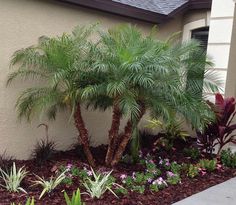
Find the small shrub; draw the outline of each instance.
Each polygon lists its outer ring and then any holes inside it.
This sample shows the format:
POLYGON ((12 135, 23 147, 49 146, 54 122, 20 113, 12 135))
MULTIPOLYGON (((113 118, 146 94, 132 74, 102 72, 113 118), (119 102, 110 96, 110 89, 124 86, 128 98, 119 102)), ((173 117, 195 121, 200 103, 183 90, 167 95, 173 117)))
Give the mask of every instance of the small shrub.
POLYGON ((210 172, 214 172, 212 171, 216 170, 217 166, 217 161, 215 160, 201 159, 203 160, 200 160, 199 164, 200 168, 202 168, 210 172))
POLYGON ((85 205, 81 200, 81 196, 80 191, 78 188, 76 192, 73 192, 71 199, 69 197, 66 192, 64 192, 64 196, 66 203, 66 205, 85 205))
POLYGON ((159 178, 155 180, 151 183, 149 187, 151 191, 158 192, 158 191, 163 189, 168 186, 165 180, 161 177, 159 177, 159 178))
POLYGON ((181 172, 182 166, 176 162, 172 162, 170 166, 171 173, 172 172, 175 174, 180 174, 181 172))
POLYGON ((59 176, 55 178, 51 177, 49 181, 45 180, 46 179, 39 177, 37 174, 36 176, 38 180, 37 181, 36 180, 34 185, 39 185, 43 187, 43 189, 40 195, 39 199, 41 199, 46 193, 50 194, 65 178, 65 172, 64 172, 59 175, 59 176))
POLYGON ((199 168, 198 167, 191 164, 190 164, 187 172, 187 176, 191 178, 194 178, 199 175, 199 168))
POLYGON ((182 127, 183 121, 180 120, 176 118, 173 118, 173 119, 166 122, 163 122, 157 119, 155 119, 149 120, 149 124, 148 127, 153 129, 157 128, 161 128, 161 131, 160 136, 161 136, 154 144, 157 148, 162 147, 168 151, 172 149, 174 145, 174 142, 179 139, 185 141, 189 136, 189 134, 185 131, 182 130, 182 127))
POLYGON ((220 157, 221 161, 224 166, 232 168, 236 168, 236 153, 231 153, 233 152, 229 149, 225 150, 224 149, 221 153, 220 157))
POLYGON ((112 189, 113 186, 117 186, 118 187, 123 188, 123 187, 116 183, 114 183, 114 178, 110 178, 111 176, 112 171, 106 174, 96 174, 93 169, 91 169, 93 177, 93 179, 92 179, 89 177, 87 177, 83 184, 86 189, 86 193, 90 195, 91 198, 97 198, 99 199, 106 191, 110 191, 112 194, 118 198, 118 197, 112 189))
POLYGON ((45 126, 45 128, 46 135, 45 139, 43 139, 37 142, 32 153, 32 157, 38 165, 43 165, 46 161, 50 160, 55 152, 55 148, 56 146, 55 142, 49 140, 48 131, 48 125, 44 124, 41 124, 37 127, 44 126, 45 126))
POLYGON ((1 174, 0 179, 1 177, 4 182, 4 185, 0 185, 3 187, 7 190, 11 192, 17 192, 21 191, 25 193, 27 192, 20 186, 20 185, 22 181, 26 176, 28 172, 22 166, 18 171, 14 162, 13 165, 10 169, 10 171, 9 173, 4 171, 4 170, 0 168, 0 172, 1 174))
POLYGON ((168 170, 167 175, 167 182, 172 185, 176 185, 180 183, 181 183, 181 179, 179 174, 174 174, 173 172, 169 172, 168 170))
POLYGON ((183 151, 185 156, 189 157, 194 160, 198 160, 200 157, 200 151, 196 148, 184 148, 184 150, 183 151))
MULTIPOLYGON (((27 199, 27 200, 25 204, 26 205, 35 205, 35 201, 33 197, 32 199, 31 198, 27 199)), ((16 205, 15 203, 11 203, 11 205, 16 205)), ((20 203, 18 205, 22 205, 20 203)))
POLYGON ((55 143, 52 141, 42 140, 38 142, 36 144, 32 154, 33 158, 38 165, 43 165, 46 161, 50 160, 53 154, 54 152, 55 154, 55 143))
POLYGON ((211 123, 209 123, 204 131, 204 132, 199 131, 197 132, 198 138, 198 145, 201 149, 201 150, 211 154, 215 149, 216 146, 220 146, 217 152, 218 155, 220 153, 224 146, 230 143, 232 143, 236 144, 236 135, 232 134, 236 129, 236 124, 233 123, 233 119, 236 114, 235 105, 236 107, 236 102, 235 98, 232 97, 228 98, 223 98, 222 94, 217 93, 215 96, 215 104, 208 102, 208 103, 212 109, 215 113, 216 118, 215 122, 211 123))

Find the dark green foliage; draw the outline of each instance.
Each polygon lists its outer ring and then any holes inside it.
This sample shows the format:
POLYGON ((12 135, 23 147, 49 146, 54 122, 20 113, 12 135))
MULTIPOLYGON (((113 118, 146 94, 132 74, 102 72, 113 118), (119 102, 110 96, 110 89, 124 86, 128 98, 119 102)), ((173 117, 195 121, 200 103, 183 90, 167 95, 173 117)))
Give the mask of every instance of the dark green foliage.
POLYGON ((194 160, 198 160, 200 157, 200 151, 196 148, 192 147, 190 148, 184 148, 184 150, 183 151, 185 156, 189 157, 194 160))
POLYGON ((51 158, 55 152, 55 145, 56 147, 55 142, 42 139, 43 140, 38 141, 33 151, 32 156, 35 161, 38 165, 42 165, 46 162, 51 159, 51 158))
POLYGON ((8 172, 11 167, 14 160, 14 157, 11 156, 6 153, 6 151, 4 151, 0 156, 0 167, 3 171, 8 172))
POLYGON ((221 161, 224 166, 232 168, 236 168, 236 153, 231 153, 233 152, 229 149, 225 150, 224 149, 221 153, 220 157, 221 161))
POLYGON ((45 139, 41 139, 41 140, 37 142, 32 153, 32 157, 38 165, 42 165, 46 162, 51 159, 51 158, 55 152, 55 148, 56 146, 55 142, 49 140, 48 131, 48 125, 44 124, 40 124, 38 127, 44 126, 45 128, 45 132, 46 134, 45 139))

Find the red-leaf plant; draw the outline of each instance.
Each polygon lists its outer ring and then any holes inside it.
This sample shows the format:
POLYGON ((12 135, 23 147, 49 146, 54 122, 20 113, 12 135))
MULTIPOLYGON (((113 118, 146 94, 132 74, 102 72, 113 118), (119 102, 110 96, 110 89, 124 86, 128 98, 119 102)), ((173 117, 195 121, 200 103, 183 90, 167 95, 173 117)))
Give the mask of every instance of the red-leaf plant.
POLYGON ((203 133, 199 132, 197 132, 198 138, 198 144, 200 147, 202 151, 207 151, 205 152, 213 154, 212 153, 215 149, 216 145, 217 146, 219 147, 217 153, 218 154, 219 154, 224 146, 229 143, 233 143, 236 144, 236 134, 232 132, 236 130, 236 124, 233 123, 233 120, 236 114, 235 108, 236 106, 236 102, 235 98, 231 97, 227 98, 224 99, 222 95, 218 93, 215 96, 215 104, 211 103, 209 103, 209 104, 214 111, 216 115, 216 119, 214 123, 209 124, 206 128, 203 133))

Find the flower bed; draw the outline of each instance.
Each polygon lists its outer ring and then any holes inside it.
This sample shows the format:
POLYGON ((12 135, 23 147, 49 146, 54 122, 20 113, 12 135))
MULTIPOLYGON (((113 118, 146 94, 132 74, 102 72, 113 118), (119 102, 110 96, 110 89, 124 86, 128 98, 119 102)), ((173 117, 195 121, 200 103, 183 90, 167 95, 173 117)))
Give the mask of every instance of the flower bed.
MULTIPOLYGON (((64 195, 64 190, 69 196, 80 187, 82 194, 82 198, 86 205, 100 205, 108 204, 137 205, 140 201, 140 204, 159 204, 163 205, 167 204, 171 204, 214 185, 229 179, 236 175, 236 169, 224 167, 219 161, 204 159, 197 159, 185 155, 182 151, 174 150, 170 152, 161 151, 152 153, 140 153, 138 161, 135 165, 124 163, 125 159, 118 166, 114 168, 109 178, 111 184, 112 190, 118 197, 108 190, 98 199, 96 197, 92 198, 88 194, 84 194, 86 190, 83 184, 89 178, 93 179, 93 174, 89 166, 82 161, 78 160, 75 150, 65 152, 61 152, 56 154, 51 161, 40 167, 36 165, 34 161, 16 161, 17 167, 25 166, 28 173, 22 182, 21 186, 27 193, 22 192, 14 193, 7 192, 4 188, 0 188, 0 204, 10 204, 11 202, 20 203, 24 203, 28 197, 34 197, 37 204, 60 205, 65 204, 64 195), (65 179, 56 188, 49 193, 45 193, 39 201, 39 197, 42 191, 42 187, 38 185, 32 186, 37 179, 35 174, 46 179, 64 172, 65 172, 65 179)), ((106 176, 112 169, 102 166, 100 161, 100 165, 94 169, 96 173, 100 173, 106 176)), ((104 153, 105 147, 100 147, 92 151, 96 153, 99 161, 101 155, 104 153)))

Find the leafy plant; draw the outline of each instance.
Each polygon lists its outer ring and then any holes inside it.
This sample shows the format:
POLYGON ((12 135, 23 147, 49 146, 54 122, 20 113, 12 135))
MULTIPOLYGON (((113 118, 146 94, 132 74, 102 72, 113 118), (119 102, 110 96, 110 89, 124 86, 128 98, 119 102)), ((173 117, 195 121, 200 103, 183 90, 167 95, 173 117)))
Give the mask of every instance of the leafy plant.
POLYGON ((33 151, 32 156, 35 161, 38 165, 42 165, 43 164, 47 161, 51 159, 52 156, 55 152, 55 148, 56 144, 52 141, 49 140, 48 129, 48 125, 44 124, 41 124, 37 127, 43 126, 45 127, 46 137, 46 139, 41 139, 43 140, 38 141, 33 151))
POLYGON ((55 177, 50 177, 50 180, 45 180, 45 179, 40 177, 37 175, 35 175, 38 180, 34 181, 34 185, 38 185, 42 186, 43 189, 40 195, 39 199, 41 199, 46 193, 50 194, 57 186, 61 184, 61 183, 65 178, 65 172, 61 173, 58 177, 54 178, 55 177))
MULTIPOLYGON (((32 199, 31 198, 27 199, 27 200, 25 204, 26 205, 35 205, 35 201, 33 197, 32 199)), ((16 205, 15 203, 11 203, 11 205, 16 205)), ((20 203, 18 205, 22 205, 20 203)))
POLYGON ((199 167, 196 166, 192 164, 190 164, 187 172, 187 176, 191 178, 193 178, 199 175, 199 167))
POLYGON ((200 159, 199 165, 200 167, 210 172, 214 172, 212 171, 216 170, 217 166, 217 161, 215 160, 202 159, 201 161, 200 159))
POLYGON ((172 162, 170 166, 171 173, 172 171, 174 174, 178 174, 178 176, 181 172, 182 166, 176 162, 172 162))
POLYGON ((115 181, 111 180, 110 179, 110 178, 112 171, 106 174, 96 174, 92 168, 91 169, 93 175, 93 179, 92 179, 88 177, 87 178, 84 182, 83 184, 86 189, 86 193, 92 198, 100 198, 106 191, 110 191, 114 196, 118 197, 112 189, 113 186, 116 186, 122 188, 119 184, 113 182, 115 181))
POLYGON ((180 175, 178 174, 174 174, 176 173, 170 172, 168 170, 167 175, 167 182, 172 185, 175 185, 180 183, 181 181, 180 175))
POLYGON ((229 149, 225 150, 224 149, 221 153, 220 157, 221 161, 222 162, 224 166, 232 168, 236 168, 236 153, 231 153, 233 152, 229 149))
POLYGON ((191 148, 184 148, 183 153, 184 151, 184 155, 189 157, 194 160, 196 160, 200 158, 200 153, 199 149, 193 147, 191 148))
POLYGON ((222 95, 218 93, 215 96, 215 104, 208 102, 214 112, 215 112, 216 118, 215 122, 209 123, 206 128, 203 132, 198 131, 197 133, 198 137, 198 144, 202 151, 204 151, 208 153, 212 153, 215 149, 216 146, 219 146, 217 153, 219 155, 224 146, 228 144, 228 143, 232 143, 236 144, 236 134, 232 134, 236 129, 236 124, 233 123, 234 116, 236 115, 235 106, 236 103, 235 98, 232 97, 224 99, 222 95))
POLYGON ((154 129, 159 128, 161 128, 161 136, 154 144, 154 145, 163 147, 164 148, 167 150, 171 150, 173 147, 175 140, 179 139, 185 141, 189 136, 189 135, 186 131, 182 130, 182 126, 183 122, 179 120, 178 121, 174 115, 173 118, 166 122, 163 122, 157 119, 148 120, 149 124, 147 127, 154 129))
POLYGON ((0 178, 4 181, 4 185, 0 184, 0 186, 4 187, 7 190, 11 192, 17 192, 21 191, 25 193, 27 193, 26 192, 20 185, 22 181, 26 176, 28 172, 26 171, 24 167, 19 168, 18 171, 15 163, 15 161, 10 169, 9 173, 0 168, 0 172, 1 174, 0 178))
POLYGON ((66 205, 85 205, 81 200, 81 196, 80 191, 78 188, 76 192, 73 192, 71 199, 69 197, 66 192, 64 192, 64 196, 66 203, 66 205))

